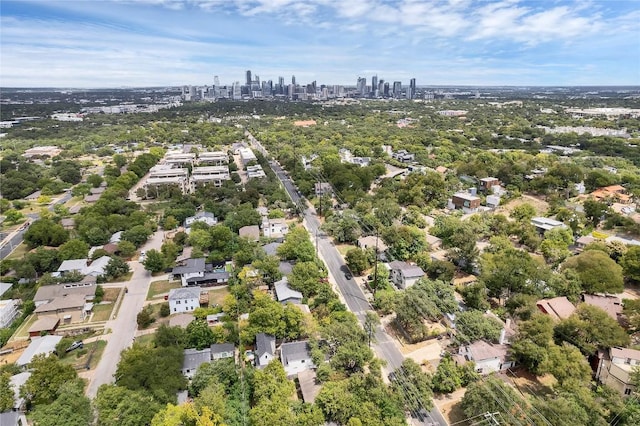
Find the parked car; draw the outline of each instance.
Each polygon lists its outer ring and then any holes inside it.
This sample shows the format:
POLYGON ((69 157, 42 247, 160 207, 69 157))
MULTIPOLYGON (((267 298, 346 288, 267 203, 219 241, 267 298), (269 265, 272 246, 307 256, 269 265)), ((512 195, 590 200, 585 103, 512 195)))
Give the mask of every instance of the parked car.
POLYGON ((345 272, 345 274, 344 275, 347 280, 351 280, 353 277, 351 273, 349 272, 345 272))
POLYGON ((76 341, 71 344, 66 350, 65 352, 67 353, 72 351, 76 349, 82 349, 83 347, 83 343, 80 339, 80 341, 76 341))

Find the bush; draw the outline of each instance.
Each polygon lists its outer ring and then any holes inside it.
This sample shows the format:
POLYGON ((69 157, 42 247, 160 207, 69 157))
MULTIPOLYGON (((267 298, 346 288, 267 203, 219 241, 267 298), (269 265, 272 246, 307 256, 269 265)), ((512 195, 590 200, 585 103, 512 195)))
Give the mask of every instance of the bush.
POLYGON ((161 317, 168 317, 170 314, 170 307, 168 303, 163 303, 160 308, 160 309, 159 313, 161 317))
POLYGON ((94 303, 100 303, 103 299, 105 291, 101 285, 97 285, 95 292, 94 299, 94 303))
POLYGON ((148 305, 137 315, 137 321, 138 327, 142 329, 146 328, 156 320, 153 317, 153 308, 148 305))

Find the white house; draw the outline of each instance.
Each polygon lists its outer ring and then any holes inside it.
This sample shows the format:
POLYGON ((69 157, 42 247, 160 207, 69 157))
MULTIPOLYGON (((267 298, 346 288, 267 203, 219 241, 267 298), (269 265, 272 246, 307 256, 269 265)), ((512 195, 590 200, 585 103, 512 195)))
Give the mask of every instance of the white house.
POLYGON ((29 345, 15 363, 21 367, 29 364, 36 355, 43 354, 48 357, 55 349, 57 344, 62 340, 62 336, 48 335, 33 339, 29 345))
POLYGON ((185 219, 185 228, 190 228, 192 224, 196 222, 200 222, 204 223, 209 226, 215 226, 218 222, 213 213, 204 211, 203 212, 199 212, 192 216, 185 219))
POLYGON ((280 350, 280 358, 283 366, 288 377, 289 376, 295 375, 302 371, 316 368, 311 357, 311 350, 308 341, 301 341, 297 342, 282 343, 280 350))
POLYGON ((255 361, 258 368, 262 368, 269 364, 275 357, 276 346, 275 345, 275 337, 264 333, 259 333, 256 337, 256 348, 255 361))
POLYGON ((284 218, 276 218, 272 219, 264 218, 262 224, 263 235, 268 238, 283 238, 285 234, 287 234, 289 230, 288 226, 284 218))
POLYGON ((191 312, 200 306, 200 299, 201 287, 183 287, 181 288, 170 289, 168 299, 171 313, 178 313, 191 312))
POLYGON ((393 261, 389 263, 390 274, 390 278, 398 288, 405 289, 416 283, 419 279, 425 275, 425 273, 419 266, 410 264, 403 261, 393 261))
POLYGON ((223 343, 221 344, 212 344, 210 348, 211 358, 213 361, 221 359, 230 358, 235 358, 235 346, 230 343, 223 343))
POLYGON ((459 348, 459 355, 463 357, 465 361, 474 361, 477 373, 485 375, 494 372, 503 371, 513 367, 516 363, 508 359, 508 351, 509 347, 506 345, 496 345, 488 343, 484 341, 477 341, 468 345, 464 345, 459 348))
POLYGON ((211 361, 211 348, 206 348, 202 350, 192 349, 184 349, 184 356, 182 368, 182 374, 189 379, 191 379, 197 370, 202 364, 207 363, 211 361))
POLYGON ((9 299, 7 300, 0 300, 0 328, 4 328, 9 327, 18 314, 18 307, 21 301, 17 299, 9 299))
POLYGON ((614 347, 598 352, 599 362, 596 372, 596 378, 599 382, 607 385, 613 388, 625 396, 631 395, 635 389, 631 377, 634 370, 640 366, 640 351, 627 348, 614 347))

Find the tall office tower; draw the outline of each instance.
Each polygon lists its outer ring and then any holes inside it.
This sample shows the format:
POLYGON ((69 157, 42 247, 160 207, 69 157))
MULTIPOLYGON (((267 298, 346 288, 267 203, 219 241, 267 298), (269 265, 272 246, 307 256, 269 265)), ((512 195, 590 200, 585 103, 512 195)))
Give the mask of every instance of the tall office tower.
POLYGON ((407 97, 410 99, 414 99, 417 92, 416 81, 415 77, 410 80, 410 84, 409 86, 411 90, 411 98, 407 97))
POLYGON ((388 82, 385 82, 383 92, 384 96, 389 96, 389 90, 390 86, 388 82))
POLYGON ((285 86, 284 81, 284 77, 281 77, 281 75, 278 79, 278 91, 277 89, 278 94, 284 94, 284 90, 285 86))
POLYGON ((237 81, 233 83, 232 88, 232 99, 237 100, 241 99, 242 97, 241 84, 237 81))
POLYGON ((400 81, 394 81, 393 86, 393 96, 394 98, 398 98, 401 96, 402 90, 402 85, 400 81))
POLYGON ((216 74, 216 76, 214 76, 214 85, 215 87, 219 87, 220 85, 219 78, 216 74))
POLYGON ((380 79, 379 84, 378 82, 377 92, 378 90, 378 95, 382 96, 384 93, 384 86, 385 82, 384 79, 380 79))
POLYGON ((260 79, 259 75, 255 75, 254 83, 255 82, 259 87, 260 85, 260 79))
POLYGON ((251 85, 252 79, 252 75, 251 70, 247 70, 246 73, 246 85, 249 86, 251 85))
POLYGON ((292 75, 292 84, 294 87, 295 89, 296 84, 296 80, 295 75, 292 75))
POLYGON ((411 86, 407 87, 405 91, 405 95, 406 99, 413 99, 414 95, 412 88, 410 87, 411 86))
POLYGON ((378 79, 377 75, 376 75, 372 77, 371 91, 373 96, 377 95, 376 94, 375 92, 377 91, 377 83, 378 79))
POLYGON ((357 82, 357 84, 356 88, 359 95, 362 96, 366 95, 366 78, 358 77, 357 82))

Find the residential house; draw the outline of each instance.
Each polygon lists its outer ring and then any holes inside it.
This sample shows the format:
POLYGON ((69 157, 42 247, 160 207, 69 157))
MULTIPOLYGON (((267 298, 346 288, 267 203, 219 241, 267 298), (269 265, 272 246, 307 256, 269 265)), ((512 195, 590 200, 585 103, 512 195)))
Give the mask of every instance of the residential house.
POLYGON ((293 342, 283 343, 280 348, 280 358, 287 376, 292 376, 297 374, 302 371, 316 368, 311 357, 311 349, 308 341, 300 341, 298 342, 293 342))
POLYGON ((566 319, 573 314, 576 308, 566 297, 562 296, 563 297, 559 297, 548 299, 542 299, 537 302, 536 305, 541 312, 550 316, 555 320, 560 321, 558 320, 566 319))
POLYGON ((610 201, 616 201, 623 204, 629 204, 632 200, 632 196, 626 193, 626 188, 620 185, 613 185, 597 189, 590 194, 589 195, 593 198, 599 201, 609 202, 610 201))
POLYGON ((640 365, 640 351, 632 349, 626 348, 613 347, 613 348, 598 351, 598 363, 595 376, 598 381, 611 387, 624 396, 628 396, 632 394, 636 388, 633 384, 632 374, 640 365))
POLYGON ((90 314, 94 304, 86 302, 84 294, 71 294, 66 296, 57 297, 46 303, 40 305, 33 311, 40 317, 47 316, 54 317, 60 320, 65 324, 81 322, 90 314))
POLYGON ((316 182, 315 185, 315 193, 316 197, 328 196, 332 196, 333 192, 332 185, 326 182, 316 182))
POLYGON ((501 185, 500 184, 500 182, 497 178, 493 177, 487 177, 480 179, 480 190, 486 192, 492 192, 492 187, 501 185))
POLYGON ((291 289, 288 285, 288 280, 286 276, 279 281, 274 284, 276 296, 277 300, 282 304, 291 303, 295 304, 299 304, 302 302, 303 296, 301 292, 291 289))
POLYGON ((485 375, 495 372, 504 371, 514 366, 516 363, 508 358, 508 353, 509 347, 506 345, 497 345, 481 341, 477 341, 468 345, 461 346, 458 353, 464 360, 464 362, 470 361, 475 362, 476 372, 480 374, 485 375))
POLYGON ((87 302, 94 298, 96 287, 96 277, 90 276, 86 276, 80 282, 74 283, 66 283, 50 285, 41 285, 38 289, 33 299, 36 307, 49 302, 56 298, 61 297, 78 294, 82 295, 87 302))
POLYGON ((583 302, 590 305, 595 306, 603 310, 613 319, 617 321, 622 313, 623 308, 621 299, 619 297, 608 295, 603 295, 583 294, 581 297, 583 302))
POLYGON ((254 165, 252 166, 248 166, 246 167, 246 171, 247 179, 255 179, 263 178, 267 177, 261 165, 254 165))
POLYGON ((62 219, 61 219, 60 223, 66 231, 67 230, 73 230, 75 226, 75 219, 71 218, 64 218, 62 219))
POLYGON ((225 284, 229 281, 230 274, 225 270, 224 266, 215 268, 213 264, 206 263, 204 258, 191 259, 191 258, 186 260, 183 266, 178 266, 172 269, 172 274, 175 279, 180 279, 183 287, 192 286, 208 286, 225 284))
POLYGON ((260 237, 260 229, 258 225, 248 225, 243 227, 239 228, 238 232, 240 237, 243 237, 248 239, 251 241, 259 241, 260 237))
POLYGON ((377 253, 383 253, 387 251, 388 247, 381 238, 374 236, 364 236, 357 239, 357 245, 362 249, 366 249, 371 248, 375 249, 377 247, 377 253))
POLYGON ((531 219, 530 223, 536 228, 539 233, 544 234, 546 231, 557 228, 561 228, 563 229, 568 227, 562 222, 550 218, 540 217, 535 217, 531 219))
POLYGON ((193 349, 184 349, 184 356, 182 368, 182 374, 189 379, 193 377, 197 370, 202 364, 206 363, 211 362, 211 348, 206 348, 201 350, 193 349))
POLYGON ((586 246, 597 240, 594 237, 590 236, 582 236, 576 240, 576 247, 578 251, 583 251, 586 246))
POLYGON ((485 203, 488 208, 493 209, 497 208, 500 204, 501 201, 501 197, 496 195, 488 195, 486 198, 485 203))
POLYGON ((0 297, 6 292, 12 288, 13 284, 11 283, 4 282, 0 282, 0 297))
POLYGON ((461 210, 465 213, 473 213, 479 210, 481 199, 476 196, 466 192, 458 192, 453 195, 448 206, 451 209, 461 210))
POLYGON ((203 223, 209 226, 217 225, 218 221, 213 213, 204 211, 196 213, 196 215, 186 218, 184 223, 184 227, 188 229, 195 223, 198 222, 203 223))
POLYGON ((416 283, 419 279, 425 275, 425 273, 419 266, 410 264, 403 261, 393 261, 389 263, 390 274, 390 278, 398 288, 405 289, 416 283))
POLYGON ((10 326, 14 320, 18 316, 19 310, 19 306, 22 300, 16 299, 9 299, 7 300, 0 300, 0 328, 5 328, 10 326))
POLYGON ((104 274, 104 271, 111 259, 109 256, 103 256, 90 262, 87 258, 81 259, 64 260, 57 271, 59 275, 64 275, 73 271, 81 273, 83 275, 89 275, 95 277, 97 277, 104 274))
POLYGON ((275 336, 270 335, 263 333, 259 333, 256 337, 256 356, 255 361, 258 368, 262 368, 269 364, 275 357, 276 348, 275 341, 275 336))
POLYGON ((409 163, 415 160, 415 154, 409 152, 403 149, 397 151, 392 153, 391 156, 394 159, 403 163, 409 163))
POLYGON ((283 239, 288 232, 289 228, 284 218, 275 218, 271 219, 265 218, 267 219, 263 219, 262 226, 263 235, 267 238, 279 239, 283 239))
POLYGON ((186 287, 171 289, 169 293, 168 298, 171 313, 180 313, 191 312, 200 306, 200 300, 201 288, 196 286, 197 287, 186 287))
POLYGON ((225 313, 221 312, 222 313, 211 314, 207 315, 206 320, 208 325, 211 326, 216 326, 222 324, 222 319, 225 315, 225 313))
POLYGON ((210 348, 211 358, 212 361, 229 358, 235 358, 235 346, 230 343, 223 343, 221 344, 212 344, 210 348))
POLYGON ((22 367, 30 363, 36 355, 44 354, 45 356, 49 356, 55 349, 57 344, 62 340, 62 336, 47 335, 33 339, 29 345, 15 363, 20 367, 22 367))
MULTIPOLYGON (((20 388, 24 385, 32 373, 27 371, 10 376, 10 385, 14 394, 14 403, 12 407, 14 411, 24 411, 26 408, 26 404, 25 397, 21 396, 20 392, 20 388)), ((0 422, 1 426, 6 424, 1 421, 0 422)), ((27 426, 26 422, 21 425, 23 426, 27 426)), ((13 426, 11 423, 7 423, 7 425, 13 426)))
POLYGON ((37 319, 31 326, 28 330, 29 337, 32 338, 39 337, 46 334, 54 334, 60 322, 60 321, 57 317, 49 316, 44 316, 37 319))

